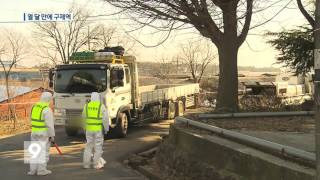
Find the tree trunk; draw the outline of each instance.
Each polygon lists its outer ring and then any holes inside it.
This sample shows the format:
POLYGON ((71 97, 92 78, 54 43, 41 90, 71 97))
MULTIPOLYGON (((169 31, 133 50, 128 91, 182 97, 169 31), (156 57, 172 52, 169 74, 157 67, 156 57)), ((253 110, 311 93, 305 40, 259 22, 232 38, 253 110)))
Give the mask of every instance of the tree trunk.
POLYGON ((9 83, 9 79, 8 75, 5 75, 5 84, 6 86, 7 100, 9 104, 10 96, 9 83))
POLYGON ((9 105, 10 101, 10 97, 9 82, 9 78, 7 74, 5 74, 5 79, 6 93, 7 97, 8 109, 8 117, 9 115, 8 119, 11 119, 11 113, 12 115, 11 111, 10 104, 9 105))
POLYGON ((216 111, 227 112, 234 112, 238 111, 238 80, 237 73, 238 75, 237 62, 238 47, 234 44, 229 41, 225 41, 220 44, 222 45, 218 47, 219 59, 219 85, 218 89, 217 102, 216 111))
POLYGON ((6 74, 5 77, 5 82, 6 88, 7 98, 8 108, 8 112, 9 120, 12 120, 10 119, 14 120, 14 130, 15 128, 15 124, 16 126, 15 121, 16 119, 14 110, 12 106, 10 105, 11 101, 11 96, 9 86, 9 74, 6 74))
POLYGON ((199 83, 199 79, 196 77, 193 78, 194 83, 199 83))
POLYGON ((217 45, 219 56, 219 84, 218 91, 217 104, 216 111, 229 112, 234 112, 238 111, 238 77, 237 60, 239 45, 237 42, 238 38, 237 33, 237 1, 230 1, 229 3, 225 3, 222 7, 223 12, 224 32, 221 38, 221 40, 217 45))

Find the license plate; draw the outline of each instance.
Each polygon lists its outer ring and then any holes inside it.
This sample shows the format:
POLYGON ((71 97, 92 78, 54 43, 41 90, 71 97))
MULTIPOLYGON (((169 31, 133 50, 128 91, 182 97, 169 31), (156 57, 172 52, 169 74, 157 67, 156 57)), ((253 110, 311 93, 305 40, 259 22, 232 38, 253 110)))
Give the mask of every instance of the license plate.
POLYGON ((65 120, 63 119, 56 119, 55 121, 55 125, 65 125, 65 120))

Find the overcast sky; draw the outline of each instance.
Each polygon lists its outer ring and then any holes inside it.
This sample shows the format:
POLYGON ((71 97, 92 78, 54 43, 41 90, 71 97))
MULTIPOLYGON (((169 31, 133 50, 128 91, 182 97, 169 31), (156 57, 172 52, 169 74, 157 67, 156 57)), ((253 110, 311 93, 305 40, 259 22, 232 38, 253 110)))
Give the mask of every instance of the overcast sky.
MULTIPOLYGON (((263 35, 267 30, 276 31, 283 29, 289 29, 295 26, 306 24, 306 22, 296 7, 295 0, 292 0, 290 6, 284 10, 274 19, 270 22, 260 27, 250 31, 246 42, 240 47, 238 62, 239 66, 275 67, 273 64, 278 53, 266 43, 266 39, 263 35)), ((12 29, 23 32, 28 37, 30 37, 32 26, 28 23, 23 23, 23 13, 28 12, 43 12, 60 13, 67 12, 68 8, 73 1, 74 0, 1 0, 0 13, 0 26, 4 28, 12 29)), ((191 32, 174 32, 171 36, 165 43, 156 48, 147 48, 140 46, 136 47, 137 53, 136 53, 140 61, 152 61, 164 56, 169 57, 177 53, 178 45, 188 40, 194 40, 199 38, 198 31, 194 30, 191 32)), ((94 15, 109 14, 115 9, 100 0, 77 0, 76 3, 81 7, 85 7, 94 15)), ((124 31, 131 29, 127 25, 129 22, 118 17, 101 17, 91 18, 92 21, 114 26, 118 26, 120 30, 124 31)), ((289 0, 284 0, 271 9, 263 11, 263 14, 258 14, 253 17, 253 24, 255 24, 271 17, 277 13, 289 0)), ((153 45, 157 43, 157 38, 146 35, 146 30, 144 33, 140 33, 137 38, 146 44, 153 45)), ((31 57, 22 64, 30 66, 36 64, 31 57)))

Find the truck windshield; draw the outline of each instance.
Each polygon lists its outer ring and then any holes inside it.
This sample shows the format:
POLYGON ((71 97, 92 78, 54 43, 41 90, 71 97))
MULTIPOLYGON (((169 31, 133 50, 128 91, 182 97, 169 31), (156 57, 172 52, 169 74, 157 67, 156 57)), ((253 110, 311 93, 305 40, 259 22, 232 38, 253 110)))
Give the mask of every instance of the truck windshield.
POLYGON ((59 70, 56 72, 55 79, 55 86, 54 88, 55 92, 60 93, 83 93, 100 92, 105 91, 106 87, 106 74, 105 70, 93 69, 83 69, 77 70, 71 69, 73 70, 59 70))

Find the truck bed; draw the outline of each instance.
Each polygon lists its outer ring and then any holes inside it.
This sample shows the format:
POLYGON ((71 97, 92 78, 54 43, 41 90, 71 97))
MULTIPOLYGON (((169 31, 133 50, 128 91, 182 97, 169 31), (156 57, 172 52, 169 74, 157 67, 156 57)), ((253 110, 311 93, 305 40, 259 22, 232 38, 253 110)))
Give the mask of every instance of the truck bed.
POLYGON ((164 85, 158 85, 140 86, 139 89, 139 98, 140 104, 142 107, 147 104, 161 101, 166 100, 171 100, 175 101, 178 98, 184 96, 186 97, 192 95, 199 93, 199 84, 194 83, 196 84, 188 84, 164 85))

